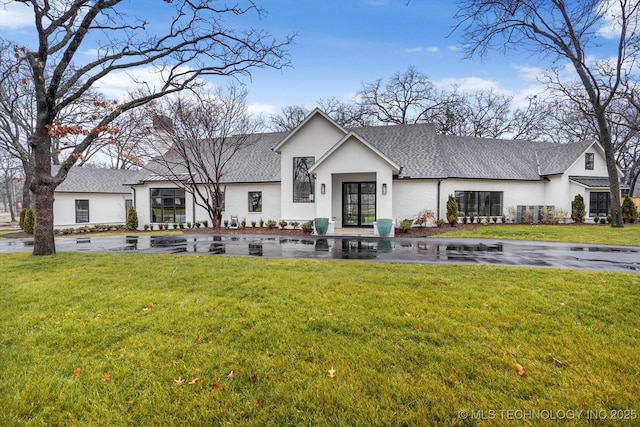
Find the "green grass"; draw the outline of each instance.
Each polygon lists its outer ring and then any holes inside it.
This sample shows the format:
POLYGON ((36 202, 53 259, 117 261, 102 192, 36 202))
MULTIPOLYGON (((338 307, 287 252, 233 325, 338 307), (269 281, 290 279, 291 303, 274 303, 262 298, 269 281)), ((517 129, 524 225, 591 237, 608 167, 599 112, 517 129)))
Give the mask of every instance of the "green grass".
MULTIPOLYGON (((394 265, 378 263, 161 255, 60 253, 53 257, 34 257, 27 254, 0 254, 0 425, 401 425, 483 425, 477 421, 459 419, 459 410, 640 410, 640 275, 481 266, 394 265), (522 364, 527 376, 518 376, 514 364, 522 364), (560 368, 551 357, 567 364, 560 368), (327 376, 333 367, 335 378, 327 376)), ((586 419, 577 419, 573 425, 583 425, 586 419)))
POLYGON ((622 228, 613 228, 607 225, 513 225, 509 224, 499 225, 487 225, 479 226, 471 230, 464 230, 456 231, 454 227, 451 231, 436 235, 435 237, 454 238, 503 239, 580 243, 631 246, 640 246, 640 224, 627 224, 622 228))

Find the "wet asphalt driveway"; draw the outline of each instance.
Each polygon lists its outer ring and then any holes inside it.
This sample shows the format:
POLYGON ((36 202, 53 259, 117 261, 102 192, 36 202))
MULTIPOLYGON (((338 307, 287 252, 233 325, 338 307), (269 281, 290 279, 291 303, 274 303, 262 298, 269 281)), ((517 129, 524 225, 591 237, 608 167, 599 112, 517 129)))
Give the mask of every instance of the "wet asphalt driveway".
MULTIPOLYGON (((323 237, 314 236, 290 238, 281 236, 231 235, 171 235, 167 236, 89 236, 56 238, 56 251, 91 252, 122 252, 188 254, 219 256, 239 256, 273 258, 348 259, 398 263, 445 264, 450 263, 537 267, 640 273, 640 247, 609 246, 540 242, 426 238, 414 239, 409 238, 323 237)), ((0 240, 0 252, 31 251, 33 242, 29 240, 0 240)))

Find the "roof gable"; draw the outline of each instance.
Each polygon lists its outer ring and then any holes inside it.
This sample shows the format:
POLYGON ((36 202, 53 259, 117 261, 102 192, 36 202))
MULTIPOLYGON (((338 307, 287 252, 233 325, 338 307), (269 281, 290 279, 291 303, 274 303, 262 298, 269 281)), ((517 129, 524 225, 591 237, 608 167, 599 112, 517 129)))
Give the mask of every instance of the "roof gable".
POLYGON ((398 165, 386 155, 370 144, 356 133, 352 131, 350 132, 330 149, 310 168, 309 172, 314 173, 325 162, 334 155, 334 153, 338 152, 340 148, 353 141, 362 145, 376 156, 389 165, 394 174, 398 174, 400 170, 400 166, 398 165))
POLYGON ((305 128, 309 122, 318 118, 322 118, 341 131, 346 135, 347 131, 339 125, 332 119, 328 115, 318 108, 316 108, 294 129, 288 133, 286 137, 279 142, 273 149, 273 151, 279 153, 282 151, 282 147, 285 145, 299 133, 301 129, 305 128))

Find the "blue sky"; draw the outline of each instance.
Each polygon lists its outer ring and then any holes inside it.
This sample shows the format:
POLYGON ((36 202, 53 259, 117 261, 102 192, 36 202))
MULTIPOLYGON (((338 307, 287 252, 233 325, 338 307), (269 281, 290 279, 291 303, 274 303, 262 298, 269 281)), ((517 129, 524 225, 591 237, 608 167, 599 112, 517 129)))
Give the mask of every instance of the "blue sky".
MULTIPOLYGON (((442 87, 456 83, 462 89, 492 88, 514 96, 516 101, 523 99, 525 95, 539 92, 540 87, 535 78, 539 71, 540 59, 528 53, 506 57, 501 52, 492 52, 485 61, 465 60, 460 49, 460 33, 451 34, 454 24, 455 2, 445 0, 394 0, 263 0, 259 2, 268 13, 259 19, 254 15, 241 17, 243 24, 263 29, 279 38, 297 32, 296 42, 289 49, 292 66, 281 71, 269 69, 255 70, 251 81, 246 81, 249 91, 249 102, 255 111, 270 114, 279 112, 283 106, 300 105, 310 109, 315 107, 317 100, 334 97, 347 102, 361 87, 363 82, 372 82, 380 78, 384 80, 412 65, 442 87)), ((31 38, 28 30, 32 20, 27 7, 10 3, 7 10, 0 9, 0 37, 27 43, 31 38)), ((159 7, 150 8, 150 4, 161 5, 160 0, 131 0, 129 5, 137 15, 153 20, 162 19, 159 7)), ((124 89, 123 79, 114 76, 104 82, 104 91, 113 96, 124 89)), ((223 84, 219 79, 214 84, 223 84)))

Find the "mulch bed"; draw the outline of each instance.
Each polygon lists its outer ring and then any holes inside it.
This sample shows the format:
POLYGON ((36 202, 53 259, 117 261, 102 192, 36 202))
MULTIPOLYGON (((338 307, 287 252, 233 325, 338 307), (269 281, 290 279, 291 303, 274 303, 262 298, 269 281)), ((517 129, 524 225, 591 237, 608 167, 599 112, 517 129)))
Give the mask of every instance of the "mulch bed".
MULTIPOLYGON (((301 230, 282 229, 274 228, 275 229, 246 227, 241 229, 224 229, 217 230, 210 228, 198 228, 177 230, 187 234, 242 234, 295 236, 307 236, 308 234, 301 230)), ((454 230, 469 230, 478 226, 478 224, 458 224, 455 228, 445 225, 441 227, 414 227, 408 233, 403 233, 396 230, 395 237, 400 238, 404 237, 408 238, 427 237, 454 230)), ((12 233, 0 234, 0 238, 9 239, 15 239, 30 238, 34 236, 22 231, 17 231, 12 233)), ((72 236, 85 235, 95 235, 106 234, 103 232, 87 232, 75 234, 72 236)), ((149 232, 126 231, 127 234, 145 234, 149 232)), ((167 231, 177 231, 171 229, 167 231)))

